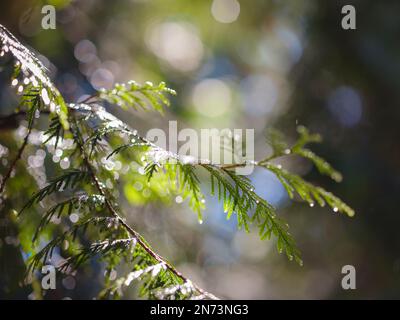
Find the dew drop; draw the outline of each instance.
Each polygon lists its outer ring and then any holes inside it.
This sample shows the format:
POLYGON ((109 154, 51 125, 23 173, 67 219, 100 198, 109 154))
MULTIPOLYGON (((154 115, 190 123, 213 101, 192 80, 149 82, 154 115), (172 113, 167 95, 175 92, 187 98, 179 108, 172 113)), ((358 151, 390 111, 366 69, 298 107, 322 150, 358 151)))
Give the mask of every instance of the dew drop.
POLYGON ((31 78, 32 85, 35 87, 39 86, 38 85, 38 82, 36 78, 33 76, 31 78))
POLYGON ((55 154, 55 156, 60 157, 62 156, 63 152, 63 150, 61 149, 56 149, 55 154))
POLYGON ((72 223, 74 223, 78 222, 79 218, 79 215, 75 213, 74 213, 72 214, 71 214, 69 218, 72 223))
POLYGON ((114 168, 114 162, 110 161, 107 161, 105 165, 105 168, 109 171, 113 170, 114 168))
POLYGON ((339 209, 336 207, 334 207, 333 210, 334 212, 338 212, 339 209))
POLYGON ((18 82, 18 79, 13 79, 11 83, 11 84, 13 87, 17 86, 18 82))
POLYGON ((183 198, 181 196, 177 196, 175 199, 175 202, 179 204, 183 202, 183 198))
POLYGON ((50 105, 50 112, 55 112, 56 108, 56 104, 53 102, 51 102, 50 105))
POLYGON ((311 207, 314 207, 315 203, 314 205, 314 202, 313 202, 309 203, 310 208, 311 207))
POLYGON ((62 244, 62 246, 63 250, 67 250, 69 248, 69 244, 68 240, 64 240, 62 244))
POLYGON ((63 158, 60 162, 60 167, 63 169, 68 169, 70 166, 70 162, 68 158, 67 157, 63 158))
POLYGON ((51 102, 46 88, 43 88, 41 91, 41 96, 43 101, 45 105, 49 105, 50 103, 51 102))

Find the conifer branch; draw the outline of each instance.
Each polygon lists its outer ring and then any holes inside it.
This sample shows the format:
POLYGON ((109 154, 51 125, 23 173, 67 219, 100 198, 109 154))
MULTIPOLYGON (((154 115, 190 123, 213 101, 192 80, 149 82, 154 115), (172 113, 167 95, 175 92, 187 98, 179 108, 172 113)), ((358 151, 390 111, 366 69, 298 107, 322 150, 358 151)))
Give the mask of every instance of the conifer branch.
POLYGON ((250 179, 237 174, 234 169, 248 165, 254 165, 272 172, 283 185, 290 198, 298 196, 312 207, 316 203, 322 206, 326 204, 334 210, 351 216, 355 213, 349 206, 331 193, 276 165, 273 160, 283 156, 296 155, 311 161, 319 172, 329 176, 338 183, 343 177, 328 162, 305 146, 310 143, 318 143, 322 140, 320 135, 311 133, 303 126, 298 127, 299 138, 290 146, 279 131, 270 131, 268 141, 273 150, 272 154, 257 162, 252 161, 223 165, 186 158, 163 149, 146 140, 124 122, 106 111, 102 104, 111 103, 123 108, 146 109, 152 108, 160 112, 170 104, 167 96, 177 94, 162 82, 158 86, 148 82, 142 85, 133 81, 123 84, 117 84, 110 90, 100 90, 78 104, 66 104, 58 90, 51 82, 44 67, 36 57, 0 24, 1 55, 12 54, 14 71, 11 83, 21 96, 20 110, 14 114, 0 118, 0 122, 19 118, 22 114, 27 116, 28 128, 24 141, 0 185, 0 195, 29 141, 35 118, 41 114, 51 115, 43 144, 56 149, 72 136, 72 150, 69 154, 73 169, 63 169, 61 173, 32 195, 20 212, 50 197, 64 195, 67 187, 69 197, 53 205, 40 217, 38 226, 33 235, 33 242, 40 239, 42 232, 50 223, 53 217, 63 218, 64 213, 71 217, 72 210, 78 206, 81 213, 85 213, 85 220, 74 225, 52 240, 29 260, 28 271, 32 271, 49 258, 56 247, 61 247, 65 240, 71 238, 75 241, 78 233, 90 237, 86 232, 87 228, 95 226, 103 237, 70 257, 59 269, 63 271, 78 267, 87 260, 99 255, 107 261, 108 270, 120 262, 121 257, 133 263, 133 271, 110 284, 107 279, 101 296, 121 291, 123 286, 127 286, 135 279, 143 279, 141 293, 153 298, 197 298, 216 299, 216 297, 195 285, 165 259, 152 249, 140 233, 130 226, 122 216, 113 196, 106 188, 107 167, 103 163, 115 157, 123 161, 143 166, 140 181, 166 186, 168 192, 181 194, 183 199, 189 199, 189 207, 197 213, 200 223, 205 200, 200 187, 201 181, 198 177, 198 171, 204 170, 209 174, 211 191, 222 202, 228 219, 236 214, 238 229, 242 228, 249 232, 252 224, 258 227, 260 239, 269 239, 274 235, 279 252, 285 252, 288 258, 302 264, 300 253, 288 229, 287 223, 277 216, 275 208, 256 193, 250 179), (100 207, 98 211, 92 210, 92 203, 100 207))
POLYGON ((112 215, 126 230, 148 254, 160 263, 166 266, 166 268, 183 281, 183 283, 192 283, 193 287, 200 293, 209 299, 217 299, 215 296, 207 292, 196 285, 188 279, 177 270, 166 260, 154 251, 151 248, 140 234, 129 225, 125 221, 119 214, 117 210, 108 198, 106 193, 103 188, 98 178, 95 173, 95 171, 84 149, 84 146, 82 142, 82 138, 75 120, 74 118, 73 121, 75 125, 71 129, 75 137, 75 141, 80 149, 81 155, 89 173, 100 195, 104 197, 106 206, 112 215))

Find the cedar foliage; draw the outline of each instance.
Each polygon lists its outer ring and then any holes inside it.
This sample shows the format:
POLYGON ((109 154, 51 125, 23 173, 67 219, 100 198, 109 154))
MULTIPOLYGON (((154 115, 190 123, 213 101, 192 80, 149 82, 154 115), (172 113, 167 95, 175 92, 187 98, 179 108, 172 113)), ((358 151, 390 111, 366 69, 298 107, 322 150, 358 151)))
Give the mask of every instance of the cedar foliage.
MULTIPOLYGON (((286 254, 288 258, 302 264, 300 252, 288 230, 288 224, 278 217, 273 206, 258 195, 247 177, 236 174, 234 169, 246 163, 227 166, 209 163, 183 161, 180 156, 158 147, 139 135, 137 131, 105 110, 104 101, 126 109, 147 110, 153 109, 162 113, 164 107, 169 105, 168 96, 176 93, 163 83, 155 85, 150 82, 141 85, 133 81, 123 84, 117 84, 110 90, 100 90, 83 103, 66 103, 47 75, 45 68, 32 51, 23 46, 7 29, 0 25, 1 64, 12 66, 10 84, 21 98, 13 116, 27 119, 20 126, 24 136, 20 145, 21 137, 15 138, 16 157, 12 158, 14 152, 2 146, 2 156, 8 159, 9 167, 2 168, 0 184, 0 210, 15 226, 15 235, 20 238, 22 251, 34 253, 25 261, 28 277, 38 277, 35 271, 51 261, 52 255, 57 251, 66 257, 57 266, 59 271, 68 274, 74 271, 92 259, 102 259, 107 271, 103 290, 99 294, 99 298, 119 298, 134 281, 139 284, 141 296, 153 299, 215 299, 216 297, 200 288, 175 269, 173 265, 157 253, 136 229, 127 224, 113 189, 118 182, 108 166, 113 160, 142 170, 146 179, 151 185, 167 187, 170 194, 179 194, 187 201, 202 223, 202 211, 205 206, 200 186, 199 171, 208 173, 210 190, 223 203, 227 218, 236 216, 238 228, 244 228, 248 233, 253 225, 257 227, 261 239, 276 239, 277 250, 286 254), (52 177, 43 181, 38 174, 29 169, 22 152, 35 154, 40 146, 46 148, 46 154, 53 154, 60 149, 69 162, 69 169, 52 170, 52 177), (110 279, 110 272, 120 263, 129 264, 131 272, 116 279, 110 279), (31 195, 24 205, 13 200, 14 192, 27 192, 31 195), (28 177, 23 187, 15 182, 14 175, 28 177), (36 123, 44 120, 46 130, 35 128, 36 123), (70 219, 73 214, 79 218, 73 224, 70 219), (32 135, 41 138, 33 144, 32 135)), ((338 182, 342 179, 341 174, 322 158, 306 147, 309 143, 320 143, 322 138, 317 134, 311 134, 305 127, 298 127, 299 139, 292 145, 288 145, 282 133, 272 130, 268 133, 268 143, 273 149, 273 154, 253 164, 275 173, 291 198, 296 196, 313 206, 317 204, 321 206, 328 205, 333 210, 353 217, 354 211, 336 196, 273 163, 276 158, 290 155, 302 157, 311 161, 321 174, 327 175, 338 182)), ((154 200, 159 196, 157 188, 151 188, 154 200)), ((126 175, 141 180, 143 175, 137 174, 126 175)))

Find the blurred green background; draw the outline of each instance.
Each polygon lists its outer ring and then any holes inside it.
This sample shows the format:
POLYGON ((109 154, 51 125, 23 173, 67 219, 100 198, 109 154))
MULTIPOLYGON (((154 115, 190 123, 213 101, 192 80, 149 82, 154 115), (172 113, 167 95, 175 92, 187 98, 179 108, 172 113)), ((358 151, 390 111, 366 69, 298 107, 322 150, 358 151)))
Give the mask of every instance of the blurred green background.
MULTIPOLYGON (((327 208, 313 208, 289 200, 280 184, 270 173, 256 171, 252 177, 258 192, 278 208, 278 213, 287 220, 302 252, 304 264, 301 268, 276 252, 273 242, 259 240, 256 232, 249 234, 236 230, 235 221, 226 221, 221 204, 208 197, 204 224, 198 224, 196 215, 184 204, 142 206, 132 190, 140 188, 132 184, 121 185, 121 202, 128 216, 157 251, 174 263, 178 269, 205 289, 221 297, 237 299, 313 299, 400 298, 400 217, 396 198, 399 191, 399 135, 398 131, 400 83, 400 1, 355 1, 191 0, 138 0, 14 1, 2 0, 0 4, 0 22, 25 43, 39 51, 55 82, 68 102, 76 101, 93 92, 93 88, 110 87, 115 83, 129 80, 158 82, 164 81, 179 93, 164 117, 151 113, 111 110, 143 133, 152 128, 167 128, 168 120, 178 120, 178 128, 254 128, 256 136, 256 159, 266 155, 265 129, 272 126, 279 128, 294 140, 296 125, 302 124, 324 136, 324 144, 314 148, 344 174, 344 182, 337 184, 319 176, 311 165, 297 159, 282 159, 281 164, 302 174, 309 180, 333 191, 357 211, 353 219, 334 213, 327 208), (41 30, 41 6, 47 3, 57 6, 57 30, 41 30), (357 31, 341 29, 341 7, 346 4, 353 4, 357 11, 357 31), (341 289, 342 265, 354 265, 357 271, 357 290, 341 289)), ((49 292, 48 298, 90 299, 96 295, 103 278, 102 265, 94 263, 91 270, 62 281, 56 292, 49 292)), ((2 286, 10 275, 3 271, 0 275, 0 297, 27 299, 31 292, 25 288, 9 293, 2 286)), ((8 84, 1 78, 0 111, 2 115, 11 113, 10 97, 4 89, 8 84)), ((0 264, 5 265, 13 259, 3 253, 0 264)))

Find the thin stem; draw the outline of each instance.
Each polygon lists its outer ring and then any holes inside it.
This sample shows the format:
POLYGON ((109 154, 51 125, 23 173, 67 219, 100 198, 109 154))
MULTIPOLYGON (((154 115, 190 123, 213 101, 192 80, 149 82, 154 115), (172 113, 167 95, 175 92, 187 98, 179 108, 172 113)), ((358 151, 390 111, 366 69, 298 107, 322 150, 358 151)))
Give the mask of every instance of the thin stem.
POLYGON ((238 164, 222 165, 219 167, 222 169, 232 169, 240 167, 243 167, 247 164, 245 163, 236 163, 238 164))
MULTIPOLYGON (((256 166, 260 166, 269 162, 272 160, 280 157, 284 155, 282 154, 272 154, 272 155, 263 159, 259 161, 254 161, 252 164, 256 166)), ((244 167, 250 163, 244 162, 244 163, 240 163, 225 165, 220 165, 219 167, 224 170, 227 169, 233 169, 241 167, 244 167)))
POLYGON ((17 155, 11 164, 2 181, 1 180, 0 189, 0 196, 3 192, 7 181, 10 177, 18 161, 21 157, 24 150, 28 142, 28 140, 32 130, 32 125, 28 127, 28 131, 24 139, 23 143, 19 149, 17 155))
POLYGON ((258 164, 263 164, 267 163, 272 160, 283 156, 286 154, 279 153, 277 154, 273 153, 271 156, 267 157, 264 159, 259 161, 258 164))
POLYGON ((90 100, 98 97, 98 93, 96 93, 94 94, 89 96, 82 101, 78 103, 82 103, 84 104, 89 103, 90 100))

